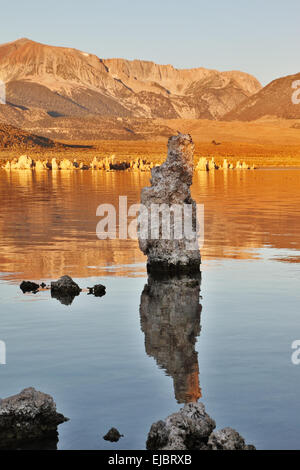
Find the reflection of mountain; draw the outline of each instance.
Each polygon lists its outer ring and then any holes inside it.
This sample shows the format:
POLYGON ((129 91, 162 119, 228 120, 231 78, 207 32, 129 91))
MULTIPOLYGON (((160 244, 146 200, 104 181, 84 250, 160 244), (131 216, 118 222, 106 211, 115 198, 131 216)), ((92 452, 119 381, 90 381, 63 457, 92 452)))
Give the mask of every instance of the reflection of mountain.
POLYGON ((201 395, 199 384, 199 371, 197 354, 195 347, 196 338, 200 332, 200 316, 202 307, 199 303, 200 284, 201 280, 199 275, 199 279, 186 277, 179 278, 157 279, 149 277, 141 296, 140 312, 141 322, 141 328, 145 335, 145 346, 147 355, 154 357, 158 365, 162 368, 173 378, 175 397, 178 403, 196 402, 201 395))
MULTIPOLYGON (((135 172, 129 173, 77 172, 68 171, 48 172, 32 172, 28 170, 11 172, 0 170, 0 196, 2 203, 0 214, 0 271, 9 273, 8 278, 45 280, 50 278, 55 279, 67 273, 73 277, 88 277, 96 274, 102 274, 102 270, 95 270, 100 266, 124 266, 116 272, 121 275, 131 273, 130 264, 144 263, 145 257, 139 250, 137 241, 116 239, 98 240, 96 234, 96 226, 99 220, 95 213, 99 204, 109 203, 118 209, 119 194, 128 196, 128 205, 138 202, 140 187, 148 185, 149 174, 135 172)), ((115 270, 107 272, 113 275, 115 270)), ((145 270, 143 265, 143 276, 145 270)))

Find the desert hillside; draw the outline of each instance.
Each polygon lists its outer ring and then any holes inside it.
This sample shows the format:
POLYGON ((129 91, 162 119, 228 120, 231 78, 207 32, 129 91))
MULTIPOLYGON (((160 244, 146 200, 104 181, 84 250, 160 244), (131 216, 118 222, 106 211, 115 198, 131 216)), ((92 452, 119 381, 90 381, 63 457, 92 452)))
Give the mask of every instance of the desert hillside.
POLYGON ((8 124, 0 123, 0 151, 6 150, 13 151, 18 151, 22 149, 31 150, 29 149, 38 150, 46 150, 52 149, 57 150, 67 148, 67 146, 57 142, 55 142, 50 139, 41 136, 35 135, 17 128, 8 124))
MULTIPOLYGON (((300 80, 300 73, 297 74, 286 76, 273 81, 262 89, 256 94, 245 99, 239 106, 232 110, 223 117, 224 120, 252 121, 267 117, 289 119, 300 119, 300 104, 295 104, 292 99, 293 94, 296 94, 296 89, 292 87, 293 83, 300 80)), ((300 93, 297 93, 299 99, 300 93)))

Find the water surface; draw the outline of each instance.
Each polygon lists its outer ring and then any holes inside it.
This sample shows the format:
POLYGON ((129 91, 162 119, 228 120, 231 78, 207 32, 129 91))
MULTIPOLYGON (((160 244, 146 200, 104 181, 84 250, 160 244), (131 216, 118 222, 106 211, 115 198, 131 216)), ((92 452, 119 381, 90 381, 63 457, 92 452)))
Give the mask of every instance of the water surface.
POLYGON ((151 423, 177 410, 184 401, 202 400, 219 427, 232 426, 258 448, 299 448, 300 404, 297 396, 300 383, 300 367, 291 363, 291 343, 299 338, 300 264, 300 170, 275 170, 198 172, 192 188, 193 197, 205 206, 205 243, 202 249, 202 274, 200 298, 198 285, 191 291, 184 283, 154 284, 146 276, 145 259, 134 240, 98 240, 96 236, 96 207, 103 202, 118 205, 118 195, 128 195, 128 204, 139 202, 140 188, 149 184, 149 173, 55 172, 36 172, 26 171, 0 172, 0 274, 0 337, 7 345, 7 365, 0 365, 1 397, 15 394, 25 387, 33 386, 54 396, 59 411, 71 419, 59 427, 58 449, 143 449, 151 423), (99 299, 83 293, 67 306, 52 298, 49 291, 23 295, 18 286, 23 279, 48 282, 69 273, 83 288, 101 282, 107 286, 107 295, 99 299), (125 435, 118 443, 107 443, 101 438, 112 425, 125 435), (155 302, 147 296, 148 289, 153 290, 155 302))

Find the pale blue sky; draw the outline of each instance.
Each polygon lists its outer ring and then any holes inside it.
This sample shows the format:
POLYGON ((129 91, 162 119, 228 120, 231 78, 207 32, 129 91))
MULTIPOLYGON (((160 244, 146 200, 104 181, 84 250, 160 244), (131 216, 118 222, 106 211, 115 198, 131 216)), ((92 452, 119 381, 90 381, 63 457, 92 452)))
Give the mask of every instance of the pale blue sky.
POLYGON ((21 37, 27 37, 36 41, 54 45, 73 47, 96 54, 100 57, 121 57, 132 59, 152 60, 161 64, 170 63, 179 68, 187 68, 200 66, 222 70, 240 70, 254 74, 264 85, 275 78, 300 71, 299 58, 300 34, 300 0, 148 0, 82 0, 43 0, 12 0, 5 3, 1 0, 1 20, 0 43, 11 41, 21 37))

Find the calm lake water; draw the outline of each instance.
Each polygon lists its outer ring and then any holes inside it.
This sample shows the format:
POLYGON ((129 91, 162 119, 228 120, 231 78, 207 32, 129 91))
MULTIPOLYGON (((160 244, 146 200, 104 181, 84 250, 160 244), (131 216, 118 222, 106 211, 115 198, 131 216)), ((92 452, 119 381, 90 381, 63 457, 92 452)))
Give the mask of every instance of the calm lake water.
POLYGON ((7 397, 30 385, 53 396, 59 410, 71 420, 59 427, 58 449, 143 449, 151 424, 177 410, 183 402, 201 399, 218 427, 232 426, 259 449, 299 449, 300 409, 300 365, 292 365, 292 341, 300 338, 300 170, 219 171, 196 173, 192 189, 193 197, 205 206, 205 243, 202 249, 202 271, 201 292, 186 292, 181 284, 149 282, 148 289, 144 257, 134 240, 98 240, 96 236, 96 207, 103 202, 118 205, 118 195, 128 195, 128 204, 139 202, 140 188, 149 184, 149 173, 56 172, 6 171, 0 170, 0 209, 0 340, 5 341, 7 350, 7 365, 0 365, 0 397, 7 397), (49 282, 64 274, 70 274, 82 288, 101 282, 106 285, 107 295, 98 299, 83 292, 69 305, 64 305, 45 291, 35 294, 23 294, 18 286, 22 279, 49 282), (125 436, 117 443, 106 442, 102 437, 114 425, 125 436), (147 293, 150 287, 156 295, 150 299, 147 293))

